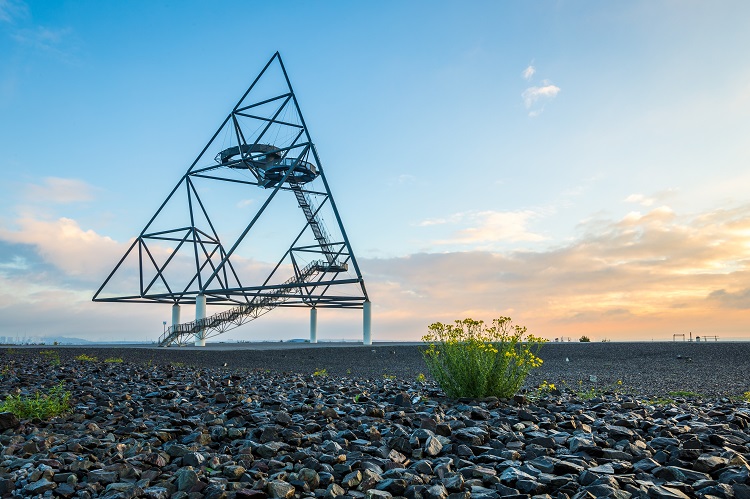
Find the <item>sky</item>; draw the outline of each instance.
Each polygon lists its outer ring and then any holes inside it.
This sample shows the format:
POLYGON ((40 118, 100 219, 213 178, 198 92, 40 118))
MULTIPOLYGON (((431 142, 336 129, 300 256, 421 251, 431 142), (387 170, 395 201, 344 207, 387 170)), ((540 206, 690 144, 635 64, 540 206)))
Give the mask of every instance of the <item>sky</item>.
MULTIPOLYGON (((281 54, 372 300, 374 340, 419 340, 432 322, 507 316, 546 339, 590 337, 595 341, 673 340, 673 334, 716 335, 721 339, 750 340, 750 59, 749 3, 742 1, 553 1, 211 2, 185 1, 128 2, 0 0, 0 251, 0 337, 23 338, 60 335, 96 341, 155 340, 170 317, 170 305, 91 303, 93 294, 271 56, 281 54)), ((307 337, 309 324, 307 310, 279 309, 218 339, 250 341, 307 337)), ((318 339, 362 339, 361 311, 321 311, 318 315, 318 339)), ((248 258, 261 267, 274 259, 261 248, 248 258)), ((252 212, 240 204, 229 216, 242 220, 252 212)))

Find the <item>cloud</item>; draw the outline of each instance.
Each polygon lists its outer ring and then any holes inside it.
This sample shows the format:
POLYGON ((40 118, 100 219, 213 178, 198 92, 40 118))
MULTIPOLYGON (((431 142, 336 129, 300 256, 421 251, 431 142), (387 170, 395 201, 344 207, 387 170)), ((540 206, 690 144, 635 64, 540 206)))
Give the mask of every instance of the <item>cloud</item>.
POLYGON ((746 288, 735 292, 727 292, 726 290, 722 289, 714 291, 709 294, 709 298, 718 302, 723 308, 750 310, 750 288, 746 288))
POLYGON ((46 261, 70 276, 99 276, 122 255, 127 247, 106 236, 102 236, 91 230, 83 230, 76 221, 68 218, 62 218, 52 221, 40 220, 29 217, 16 220, 18 230, 0 229, 0 239, 7 242, 33 246, 38 254, 46 261))
POLYGON ((544 86, 533 86, 528 88, 521 94, 526 108, 530 109, 537 104, 545 102, 555 98, 560 93, 561 89, 555 85, 545 81, 544 86))
POLYGON ((26 187, 25 194, 29 199, 38 202, 48 202, 64 204, 90 201, 94 199, 95 188, 83 181, 75 179, 70 179, 54 177, 45 177, 40 184, 31 184, 26 187))
POLYGON ((522 73, 522 77, 526 80, 528 81, 532 78, 536 71, 536 70, 533 65, 529 65, 522 73))
POLYGON ((426 227, 444 225, 457 225, 463 227, 456 229, 448 238, 440 239, 433 243, 440 245, 470 245, 475 247, 479 245, 502 242, 517 242, 540 241, 546 239, 542 235, 532 232, 527 227, 531 220, 541 215, 533 210, 507 211, 487 211, 471 211, 456 213, 446 218, 438 219, 428 219, 420 222, 419 226, 426 227))
MULTIPOLYGON (((418 340, 431 322, 468 317, 487 319, 507 314, 536 333, 549 338, 580 335, 617 340, 670 339, 673 332, 746 337, 750 303, 750 204, 692 214, 680 214, 666 205, 612 219, 594 218, 582 224, 576 239, 561 246, 532 251, 459 251, 415 254, 397 258, 359 260, 373 305, 373 329, 376 340, 418 340)), ((106 322, 106 333, 114 336, 160 328, 162 318, 168 320, 168 308, 88 304, 94 289, 128 246, 84 228, 70 218, 51 221, 25 219, 17 222, 18 230, 0 229, 0 306, 6 321, 0 334, 11 334, 7 324, 25 324, 24 331, 74 331, 85 319, 106 322)), ((527 222, 539 214, 532 212, 462 212, 446 218, 424 221, 425 226, 436 227, 472 221, 474 231, 456 232, 456 237, 483 241, 494 236, 481 234, 481 228, 517 227, 524 235, 527 222)), ((262 334, 274 338, 273 325, 299 323, 299 330, 291 336, 304 334, 306 319, 293 311, 279 310, 234 337, 262 334)), ((359 316, 351 310, 329 319, 338 337, 359 338, 359 316)), ((241 276, 261 275, 268 264, 249 260, 235 262, 241 276)), ((86 323, 85 330, 96 336, 95 327, 86 323)), ((189 318, 192 311, 185 307, 184 316, 189 318)))
POLYGON ((423 253, 400 258, 361 261, 373 301, 382 303, 381 319, 390 328, 425 328, 428 322, 468 317, 487 319, 513 311, 510 315, 548 337, 588 334, 594 338, 631 339, 669 338, 673 332, 687 331, 736 336, 746 335, 750 294, 747 284, 750 273, 750 205, 691 215, 679 215, 666 205, 641 214, 629 214, 617 220, 591 220, 577 239, 566 246, 539 251, 423 253))
POLYGON ((28 16, 28 6, 23 2, 15 0, 0 0, 0 22, 14 23, 14 21, 28 16))
POLYGON ((11 38, 18 43, 40 51, 51 53, 55 55, 67 58, 67 51, 62 48, 69 43, 73 31, 69 28, 51 28, 43 26, 33 26, 35 27, 21 29, 17 30, 11 34, 11 38))
POLYGON ((626 197, 624 202, 638 204, 645 207, 649 207, 652 206, 658 202, 663 202, 674 195, 677 189, 667 189, 648 196, 641 194, 632 194, 626 197))

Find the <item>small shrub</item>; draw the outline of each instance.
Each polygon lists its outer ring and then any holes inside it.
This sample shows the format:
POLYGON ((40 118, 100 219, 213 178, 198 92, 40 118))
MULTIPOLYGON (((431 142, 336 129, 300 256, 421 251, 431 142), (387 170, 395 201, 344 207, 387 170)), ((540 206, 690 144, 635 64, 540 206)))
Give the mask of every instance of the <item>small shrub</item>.
POLYGON ((43 356, 49 359, 50 363, 54 366, 57 366, 61 364, 61 362, 58 351, 53 350, 43 350, 39 352, 43 356))
POLYGON ((79 361, 86 362, 94 362, 98 361, 98 357, 90 356, 86 354, 81 354, 74 358, 79 361))
POLYGON ((111 357, 104 360, 105 363, 123 363, 123 359, 121 358, 120 358, 111 357))
POLYGON ((426 381, 426 377, 423 373, 419 373, 416 378, 416 381, 420 383, 425 383, 426 381))
POLYGON ((514 325, 509 317, 501 317, 492 321, 492 326, 486 327, 484 322, 467 319, 455 321, 455 325, 436 323, 429 326, 428 333, 421 339, 429 345, 422 353, 427 366, 433 377, 449 397, 456 398, 462 397, 481 398, 491 396, 506 398, 516 393, 531 370, 541 365, 542 361, 536 354, 545 340, 528 334, 525 327, 514 325))
POLYGON ((743 393, 742 398, 744 401, 749 402, 750 402, 750 391, 747 391, 743 393))
POLYGON ((38 418, 44 420, 64 414, 70 410, 70 392, 65 390, 63 384, 61 383, 51 389, 45 395, 37 391, 34 396, 26 397, 9 395, 3 403, 0 403, 0 412, 10 412, 22 419, 38 418))
POLYGON ((328 372, 326 368, 321 368, 323 369, 318 369, 313 372, 313 376, 316 377, 326 377, 328 376, 328 372))
POLYGON ((584 335, 579 338, 579 342, 589 342, 591 341, 589 337, 585 335, 584 335))
POLYGON ((668 393, 669 396, 675 398, 688 398, 692 399, 696 398, 700 398, 703 396, 699 393, 690 391, 681 390, 673 391, 668 393))

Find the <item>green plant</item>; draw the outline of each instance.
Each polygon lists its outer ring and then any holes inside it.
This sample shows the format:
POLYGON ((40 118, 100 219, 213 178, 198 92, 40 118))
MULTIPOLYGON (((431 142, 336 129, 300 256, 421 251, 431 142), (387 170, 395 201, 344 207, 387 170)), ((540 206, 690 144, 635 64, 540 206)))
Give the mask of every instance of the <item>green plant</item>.
POLYGON ((747 391, 743 393, 742 398, 745 402, 750 402, 750 391, 747 391))
POLYGON ((318 369, 313 372, 313 376, 316 377, 326 377, 328 376, 328 372, 326 368, 321 368, 323 369, 318 369))
POLYGON ((185 366, 186 365, 182 362, 171 361, 170 364, 172 367, 181 368, 185 366))
POLYGON ((589 337, 585 335, 584 335, 579 338, 579 342, 589 342, 591 341, 589 337))
POLYGON ((362 394, 360 393, 359 393, 354 396, 353 400, 355 404, 359 402, 360 399, 362 394))
POLYGON ((426 382, 426 377, 423 373, 419 373, 416 378, 416 381, 420 383, 422 383, 426 382))
POLYGON ((43 350, 39 352, 42 356, 47 357, 52 365, 56 366, 61 364, 61 361, 58 352, 54 350, 43 350))
POLYGON ((123 363, 123 359, 121 358, 120 358, 111 357, 104 360, 105 363, 123 363))
POLYGON ((539 367, 543 361, 536 355, 545 340, 528 334, 525 327, 514 325, 509 317, 501 317, 492 321, 492 326, 486 326, 484 322, 471 319, 457 320, 454 325, 435 323, 429 326, 428 333, 421 339, 429 345, 421 352, 431 374, 448 396, 453 398, 464 397, 478 398, 490 396, 505 398, 510 397, 518 391, 531 369, 539 367))
POLYGON ((58 416, 67 412, 70 410, 70 392, 65 390, 63 384, 61 383, 51 388, 47 394, 36 392, 34 396, 28 397, 23 397, 19 395, 9 395, 3 403, 0 403, 0 412, 10 412, 22 419, 34 418, 45 419, 58 416))
POLYGON ((386 380, 395 380, 396 378, 396 376, 395 375, 383 374, 383 378, 386 380))
POLYGON ((677 391, 673 391, 668 393, 669 396, 675 398, 701 398, 702 394, 695 392, 689 391, 679 390, 677 391))
POLYGON ((86 354, 81 354, 74 358, 79 361, 86 362, 94 362, 98 361, 98 357, 90 356, 86 354))

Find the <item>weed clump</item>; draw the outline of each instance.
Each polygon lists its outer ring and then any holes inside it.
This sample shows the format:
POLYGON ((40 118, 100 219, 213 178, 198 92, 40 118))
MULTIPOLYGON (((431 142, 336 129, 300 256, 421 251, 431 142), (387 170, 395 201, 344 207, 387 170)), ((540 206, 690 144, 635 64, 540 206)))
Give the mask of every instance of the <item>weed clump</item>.
POLYGON ((44 420, 61 415, 69 411, 71 406, 70 399, 72 394, 64 388, 62 382, 52 388, 46 393, 36 392, 34 396, 26 397, 18 395, 9 395, 4 402, 0 403, 0 412, 10 412, 22 419, 38 418, 44 420))
POLYGON ((454 325, 436 322, 429 326, 428 333, 421 339, 429 346, 421 352, 431 374, 447 395, 453 398, 467 397, 472 398, 482 398, 490 396, 509 398, 517 392, 532 369, 541 366, 543 360, 536 355, 546 340, 527 333, 526 327, 513 325, 510 317, 501 317, 492 321, 492 326, 486 326, 484 322, 471 319, 457 320, 454 325))

